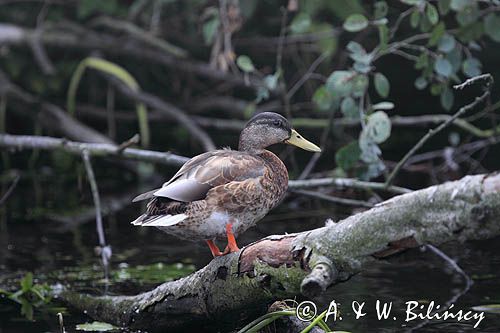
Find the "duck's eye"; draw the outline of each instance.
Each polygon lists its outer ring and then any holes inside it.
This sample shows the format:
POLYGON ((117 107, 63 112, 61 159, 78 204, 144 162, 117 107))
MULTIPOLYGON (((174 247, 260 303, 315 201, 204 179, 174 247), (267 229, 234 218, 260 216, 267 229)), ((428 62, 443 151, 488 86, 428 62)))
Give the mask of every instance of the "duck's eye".
POLYGON ((282 125, 281 121, 279 120, 274 120, 273 123, 273 125, 277 127, 281 127, 282 125))

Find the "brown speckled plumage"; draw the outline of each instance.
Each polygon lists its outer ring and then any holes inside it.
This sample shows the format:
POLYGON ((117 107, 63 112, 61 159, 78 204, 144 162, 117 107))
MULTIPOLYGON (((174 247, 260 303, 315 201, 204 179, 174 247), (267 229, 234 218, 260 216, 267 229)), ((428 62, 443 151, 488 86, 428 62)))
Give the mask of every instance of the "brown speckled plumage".
POLYGON ((240 135, 239 150, 224 149, 205 153, 190 159, 162 188, 137 196, 137 200, 150 199, 146 212, 132 223, 136 225, 155 226, 168 233, 184 239, 196 241, 226 238, 228 224, 236 236, 242 233, 262 218, 284 198, 288 185, 288 172, 282 161, 275 155, 264 148, 272 144, 289 141, 293 134, 308 144, 307 148, 320 150, 292 130, 287 120, 276 113, 263 113, 251 119, 240 135))

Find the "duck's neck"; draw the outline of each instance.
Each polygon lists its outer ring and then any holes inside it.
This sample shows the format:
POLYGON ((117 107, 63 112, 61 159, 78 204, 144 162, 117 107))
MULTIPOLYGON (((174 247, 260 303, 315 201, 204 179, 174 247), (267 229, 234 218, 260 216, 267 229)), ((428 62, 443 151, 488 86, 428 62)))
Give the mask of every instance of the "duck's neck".
POLYGON ((253 153, 259 153, 264 150, 269 144, 266 142, 264 137, 256 135, 252 135, 249 133, 247 128, 244 128, 240 135, 239 141, 238 150, 253 153))

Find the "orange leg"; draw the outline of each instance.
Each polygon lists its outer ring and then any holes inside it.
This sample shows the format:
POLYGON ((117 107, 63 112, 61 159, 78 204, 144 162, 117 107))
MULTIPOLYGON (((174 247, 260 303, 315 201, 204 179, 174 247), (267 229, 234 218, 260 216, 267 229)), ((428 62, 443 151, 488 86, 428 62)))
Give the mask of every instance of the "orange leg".
POLYGON ((234 235, 232 231, 232 223, 228 223, 226 226, 226 233, 228 241, 228 244, 224 252, 224 254, 235 252, 239 251, 240 250, 236 242, 235 236, 234 235))
POLYGON ((222 253, 214 242, 213 240, 206 240, 206 242, 209 247, 214 258, 220 256, 224 255, 226 253, 222 253))

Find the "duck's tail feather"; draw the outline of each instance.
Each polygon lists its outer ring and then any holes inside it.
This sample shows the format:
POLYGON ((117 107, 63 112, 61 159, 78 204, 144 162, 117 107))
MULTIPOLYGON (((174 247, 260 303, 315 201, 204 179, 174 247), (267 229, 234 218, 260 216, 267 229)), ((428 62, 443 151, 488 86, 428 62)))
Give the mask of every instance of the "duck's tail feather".
POLYGON ((141 194, 135 197, 132 201, 132 202, 136 202, 153 198, 156 191, 161 190, 159 189, 155 189, 141 194))
POLYGON ((166 227, 174 225, 186 219, 187 215, 186 214, 168 215, 148 215, 144 214, 135 219, 131 224, 138 226, 143 226, 166 227))

